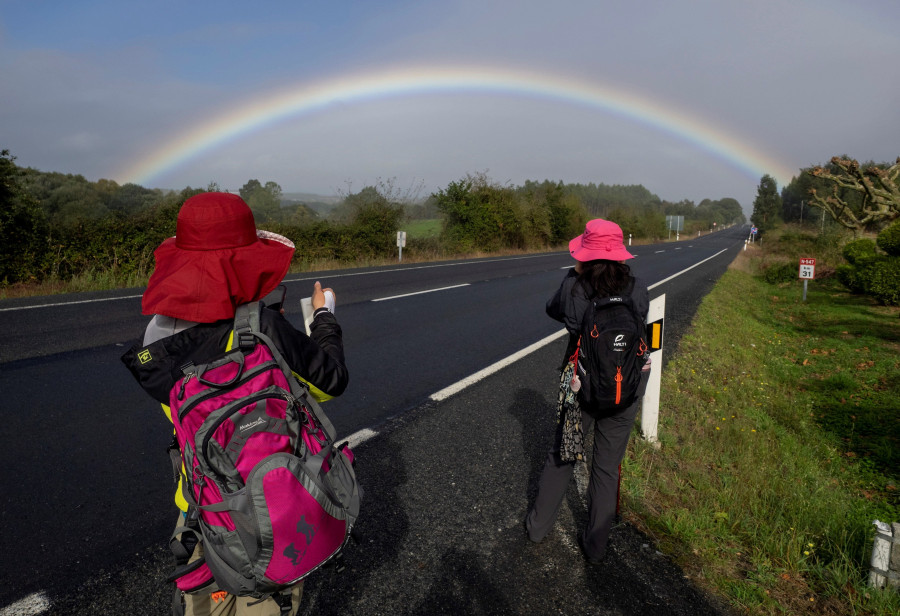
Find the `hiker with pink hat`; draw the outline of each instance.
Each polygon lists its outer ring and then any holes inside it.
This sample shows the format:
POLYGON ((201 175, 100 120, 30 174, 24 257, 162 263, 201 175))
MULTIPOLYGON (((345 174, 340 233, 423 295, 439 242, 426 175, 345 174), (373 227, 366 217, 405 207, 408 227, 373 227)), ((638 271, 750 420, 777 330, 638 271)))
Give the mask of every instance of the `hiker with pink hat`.
POLYGON ((635 257, 625 248, 621 226, 609 220, 595 219, 587 222, 584 233, 570 240, 569 251, 576 262, 546 306, 548 316, 563 323, 570 335, 561 371, 557 431, 538 482, 538 492, 525 521, 527 537, 535 543, 541 542, 553 528, 576 462, 585 459, 583 435, 594 429, 594 438, 588 494, 588 520, 586 528, 577 536, 582 553, 589 564, 600 564, 606 554, 609 538, 617 507, 619 469, 649 375, 649 366, 638 341, 634 353, 642 359, 634 367, 634 387, 631 398, 620 400, 623 406, 587 399, 583 381, 587 375, 579 371, 584 356, 584 325, 594 317, 598 306, 619 303, 631 308, 615 312, 613 327, 621 320, 622 331, 642 335, 649 307, 649 293, 646 283, 634 275, 625 261, 635 257))
MULTIPOLYGON (((201 193, 186 200, 179 211, 175 236, 165 240, 155 251, 156 266, 142 299, 142 313, 153 316, 141 340, 121 357, 144 390, 161 404, 170 422, 169 395, 183 376, 182 367, 192 364, 198 366, 217 360, 231 347, 237 306, 262 300, 281 284, 293 258, 294 244, 285 237, 256 228, 251 209, 238 195, 218 192, 201 193)), ((284 315, 283 306, 264 306, 259 312, 259 331, 271 340, 290 368, 309 388, 312 397, 321 402, 344 392, 349 380, 345 363, 341 328, 334 315, 333 291, 315 283, 312 292, 313 317, 309 335, 293 326, 284 315)), ((196 616, 210 614, 217 616, 277 616, 283 611, 276 601, 232 596, 213 587, 183 594, 183 604, 172 606, 177 613, 196 616)), ((179 488, 175 500, 180 512, 177 527, 184 526, 184 516, 189 507, 179 488)), ((291 592, 292 614, 298 609, 303 586, 302 580, 291 592)), ((191 562, 201 558, 200 546, 194 549, 191 562)))

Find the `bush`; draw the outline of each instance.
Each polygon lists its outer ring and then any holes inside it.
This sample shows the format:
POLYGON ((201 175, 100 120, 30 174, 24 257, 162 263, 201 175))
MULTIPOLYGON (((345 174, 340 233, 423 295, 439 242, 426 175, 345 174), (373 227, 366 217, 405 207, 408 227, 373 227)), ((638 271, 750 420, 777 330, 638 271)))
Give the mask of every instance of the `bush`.
POLYGON ((877 255, 877 250, 875 242, 870 239, 860 239, 849 242, 843 247, 843 256, 848 262, 855 265, 859 265, 862 261, 877 255))
POLYGON ((854 266, 849 264, 842 264, 836 268, 836 274, 839 281, 850 291, 857 294, 863 294, 865 291, 865 286, 858 269, 854 266))
POLYGON ((900 256, 888 256, 873 262, 863 270, 866 277, 866 293, 874 297, 883 304, 895 306, 900 305, 900 256))
POLYGON ((900 220, 898 220, 888 226, 879 233, 877 237, 877 246, 887 254, 893 256, 900 256, 900 220))
POLYGON ((776 284, 793 281, 798 279, 799 271, 799 266, 792 263, 780 263, 769 266, 763 273, 764 280, 770 284, 776 284))

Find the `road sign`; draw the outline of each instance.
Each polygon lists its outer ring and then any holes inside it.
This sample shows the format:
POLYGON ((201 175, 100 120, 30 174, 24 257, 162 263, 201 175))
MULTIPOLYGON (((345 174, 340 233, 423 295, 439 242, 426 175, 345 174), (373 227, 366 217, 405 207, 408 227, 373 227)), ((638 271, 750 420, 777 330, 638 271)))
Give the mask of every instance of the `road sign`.
POLYGON ((397 231, 397 246, 401 248, 406 246, 406 237, 407 235, 405 231, 397 231))
POLYGON ((758 233, 758 229, 756 226, 752 226, 754 227, 751 227, 751 234, 755 235, 758 233))
POLYGON ((799 267, 799 279, 815 279, 815 258, 800 258, 799 267))

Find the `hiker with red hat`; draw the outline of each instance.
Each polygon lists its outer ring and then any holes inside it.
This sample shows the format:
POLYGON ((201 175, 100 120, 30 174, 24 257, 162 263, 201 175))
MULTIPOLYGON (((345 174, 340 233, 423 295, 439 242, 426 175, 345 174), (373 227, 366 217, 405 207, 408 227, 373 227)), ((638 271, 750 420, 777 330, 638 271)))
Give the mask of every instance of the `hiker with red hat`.
POLYGON ((649 373, 649 365, 644 356, 645 346, 636 350, 641 362, 635 365, 635 388, 621 406, 587 399, 583 380, 587 375, 578 368, 583 358, 585 325, 599 305, 613 301, 628 304, 630 311, 621 310, 612 317, 642 334, 649 307, 649 292, 646 284, 632 274, 625 261, 634 257, 624 246, 622 229, 612 221, 596 219, 586 223, 585 232, 570 241, 569 250, 576 262, 546 306, 547 315, 564 323, 569 335, 560 383, 559 418, 556 434, 539 479, 537 495, 525 521, 528 539, 540 543, 553 528, 576 462, 585 460, 583 435, 592 432, 594 438, 588 490, 588 523, 577 539, 587 563, 598 564, 604 557, 617 506, 619 470, 649 373))
MULTIPOLYGON (((155 251, 156 266, 142 299, 142 314, 153 315, 141 341, 122 357, 144 390, 161 403, 170 421, 169 394, 183 377, 182 368, 191 364, 198 366, 210 362, 232 348, 236 307, 263 299, 280 285, 289 268, 295 245, 285 237, 256 228, 251 209, 238 195, 216 192, 198 194, 185 201, 178 214, 175 237, 166 239, 155 251)), ((309 335, 297 329, 285 318, 282 307, 260 309, 258 330, 272 341, 290 368, 309 388, 311 395, 320 402, 341 394, 348 384, 348 372, 344 362, 342 331, 334 315, 333 291, 315 283, 312 294, 313 317, 309 335)), ((191 616, 272 616, 284 613, 275 601, 233 596, 224 592, 200 592, 196 594, 183 593, 183 605, 173 607, 173 611, 191 616)), ((291 614, 298 610, 303 583, 298 583, 291 592, 291 614)), ((174 500, 182 512, 189 511, 180 484, 174 500)), ((200 558, 199 546, 190 560, 200 558)), ((177 526, 185 526, 181 515, 177 526)))

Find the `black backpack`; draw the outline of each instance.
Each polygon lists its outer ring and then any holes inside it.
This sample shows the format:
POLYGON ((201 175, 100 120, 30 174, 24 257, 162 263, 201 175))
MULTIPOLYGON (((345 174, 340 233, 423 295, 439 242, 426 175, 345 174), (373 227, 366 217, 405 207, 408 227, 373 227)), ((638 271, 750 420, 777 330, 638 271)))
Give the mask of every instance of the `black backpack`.
POLYGON ((581 326, 581 332, 576 353, 578 360, 577 367, 581 386, 580 390, 581 400, 588 408, 610 410, 624 409, 632 405, 637 397, 643 367, 649 357, 648 347, 645 341, 646 326, 632 299, 628 294, 595 299, 585 312, 581 326))

